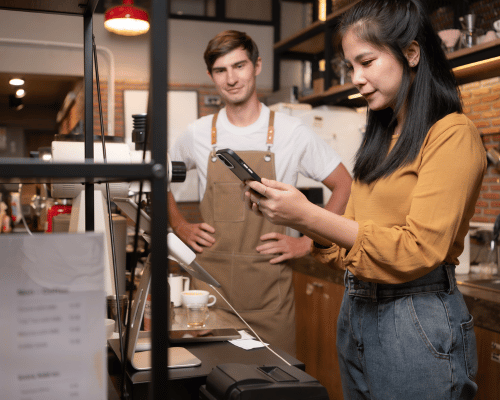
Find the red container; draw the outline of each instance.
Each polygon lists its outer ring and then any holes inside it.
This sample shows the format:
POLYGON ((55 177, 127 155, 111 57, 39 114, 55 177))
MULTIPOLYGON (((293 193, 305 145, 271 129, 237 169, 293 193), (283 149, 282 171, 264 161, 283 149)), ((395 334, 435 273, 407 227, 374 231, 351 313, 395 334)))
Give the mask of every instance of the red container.
POLYGON ((47 228, 46 232, 52 232, 53 226, 52 221, 54 217, 60 214, 70 214, 71 212, 72 206, 70 205, 53 205, 48 209, 47 214, 47 228))

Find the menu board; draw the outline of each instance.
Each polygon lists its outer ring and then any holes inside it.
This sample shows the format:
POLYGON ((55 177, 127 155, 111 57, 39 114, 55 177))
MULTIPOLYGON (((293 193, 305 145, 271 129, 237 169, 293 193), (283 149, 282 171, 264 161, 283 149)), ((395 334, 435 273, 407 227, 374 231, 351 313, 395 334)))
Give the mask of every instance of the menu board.
POLYGON ((26 235, 22 234, 0 235, 0 356, 2 367, 0 378, 1 397, 10 400, 54 400, 105 399, 107 394, 105 354, 106 342, 104 326, 105 306, 103 247, 102 234, 95 233, 75 234, 42 234, 26 235))

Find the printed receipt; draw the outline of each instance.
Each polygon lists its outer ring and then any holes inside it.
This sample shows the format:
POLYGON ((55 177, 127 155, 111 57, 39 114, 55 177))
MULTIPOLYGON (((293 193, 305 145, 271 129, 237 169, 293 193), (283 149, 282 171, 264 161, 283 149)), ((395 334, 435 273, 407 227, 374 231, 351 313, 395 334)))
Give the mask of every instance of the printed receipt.
POLYGON ((105 299, 103 272, 103 239, 100 233, 77 234, 1 235, 0 240, 0 322, 0 357, 5 368, 0 377, 1 397, 15 400, 70 399, 105 399, 107 395, 106 381, 104 315, 105 299), (86 251, 89 259, 83 261, 82 251, 86 251), (60 267, 64 270, 63 274, 56 272, 60 267))

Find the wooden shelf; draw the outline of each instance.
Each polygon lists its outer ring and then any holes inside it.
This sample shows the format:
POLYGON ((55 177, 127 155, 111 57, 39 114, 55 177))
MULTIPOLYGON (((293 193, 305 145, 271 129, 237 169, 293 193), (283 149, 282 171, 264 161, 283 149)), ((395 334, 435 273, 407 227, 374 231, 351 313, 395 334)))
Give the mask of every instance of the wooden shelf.
MULTIPOLYGON (((462 64, 454 68, 453 71, 459 84, 464 84, 493 77, 500 76, 500 39, 475 46, 471 48, 458 50, 448 55, 448 59, 453 60, 462 60, 462 62, 471 61, 471 63, 462 64), (493 51, 498 56, 486 59, 479 59, 479 61, 472 61, 478 58, 478 54, 484 53, 486 51, 493 51)), ((343 85, 336 85, 323 92, 310 95, 299 98, 300 102, 316 105, 323 103, 334 103, 347 102, 347 104, 354 106, 360 106, 367 103, 363 99, 357 98, 349 101, 347 97, 358 92, 352 83, 343 85)))
POLYGON ((335 27, 338 23, 338 19, 345 11, 361 0, 356 0, 355 2, 336 11, 327 16, 326 21, 317 21, 302 30, 291 36, 274 44, 275 53, 282 54, 280 57, 287 58, 287 52, 291 58, 299 58, 301 53, 303 56, 308 55, 316 55, 322 53, 325 48, 325 29, 335 27))
POLYGON ((463 48, 448 54, 447 57, 450 61, 450 63, 459 63, 463 64, 463 59, 473 58, 477 58, 477 55, 492 51, 500 53, 500 50, 495 50, 500 44, 500 38, 468 48, 463 48))
POLYGON ((312 55, 320 53, 324 51, 324 37, 325 23, 322 21, 316 21, 308 27, 285 39, 274 44, 274 51, 282 56, 282 58, 297 58, 291 55, 287 56, 287 53, 292 54, 299 53, 305 55, 312 55))
POLYGON ((314 103, 323 100, 327 97, 334 96, 340 94, 343 96, 349 96, 357 91, 352 83, 348 83, 343 85, 336 85, 325 91, 320 93, 317 93, 302 97, 298 98, 300 102, 309 103, 314 103), (352 91, 353 93, 349 93, 352 91))
POLYGON ((466 49, 462 49, 449 54, 448 58, 453 67, 453 71, 459 84, 463 84, 495 77, 500 76, 500 39, 495 40, 466 49))
MULTIPOLYGON (((275 62, 279 62, 280 59, 290 59, 316 61, 331 55, 330 49, 326 49, 327 42, 331 37, 333 31, 338 28, 339 16, 361 0, 356 0, 349 5, 330 14, 324 22, 318 21, 288 38, 274 44, 275 62)), ((447 54, 448 59, 459 84, 464 84, 500 76, 500 38, 489 42, 463 49, 447 54)), ((323 104, 337 104, 341 103, 353 106, 367 105, 364 99, 358 98, 349 101, 347 97, 358 92, 352 84, 339 86, 334 86, 320 93, 310 95, 299 98, 300 102, 316 105, 323 104)))

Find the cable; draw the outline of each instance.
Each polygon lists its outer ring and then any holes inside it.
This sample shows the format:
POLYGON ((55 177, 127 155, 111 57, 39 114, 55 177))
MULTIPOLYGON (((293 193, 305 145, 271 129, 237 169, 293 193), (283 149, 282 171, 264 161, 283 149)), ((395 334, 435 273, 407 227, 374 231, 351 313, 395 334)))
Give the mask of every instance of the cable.
POLYGON ((19 184, 19 198, 20 198, 19 202, 19 206, 21 217, 21 219, 27 232, 30 234, 28 235, 33 235, 26 222, 22 208, 22 201, 21 203, 22 195, 22 184, 19 184))
MULTIPOLYGON (((129 394, 127 390, 126 379, 126 364, 127 360, 126 355, 126 348, 128 348, 129 335, 130 327, 130 323, 127 324, 125 339, 126 344, 124 347, 123 340, 121 314, 121 310, 119 298, 119 284, 117 266, 114 235, 114 225, 112 217, 111 204, 111 196, 108 182, 105 183, 108 216, 110 229, 110 234, 115 290, 117 317, 120 345, 120 350, 122 362, 122 389, 121 387, 122 398, 127 399, 129 398, 129 394)), ((103 121, 102 104, 100 92, 99 72, 98 69, 97 50, 95 42, 95 36, 92 35, 93 56, 94 60, 96 76, 96 86, 98 98, 99 114, 100 120, 101 138, 104 163, 107 163, 104 126, 103 121)), ((129 311, 131 307, 130 295, 129 302, 129 311)))
POLYGON ((269 347, 269 345, 263 342, 261 338, 259 336, 250 326, 240 315, 234 308, 225 298, 214 286, 210 285, 209 286, 213 289, 214 289, 229 306, 241 320, 255 335, 258 339, 268 350, 274 354, 284 362, 288 365, 291 366, 291 364, 269 347))

